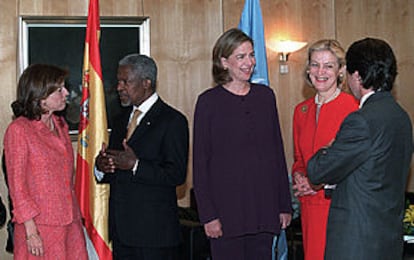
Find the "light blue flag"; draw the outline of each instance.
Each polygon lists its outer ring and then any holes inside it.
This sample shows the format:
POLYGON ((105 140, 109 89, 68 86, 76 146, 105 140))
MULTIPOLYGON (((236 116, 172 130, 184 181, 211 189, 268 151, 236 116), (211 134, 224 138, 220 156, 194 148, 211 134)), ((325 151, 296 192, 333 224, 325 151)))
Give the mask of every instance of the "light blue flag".
POLYGON ((266 52, 265 40, 264 35, 264 29, 261 10, 260 4, 260 0, 245 0, 245 4, 240 20, 238 27, 241 30, 253 39, 254 45, 254 49, 256 60, 256 65, 252 76, 250 80, 252 83, 256 83, 263 84, 269 86, 267 61, 266 52))
POLYGON ((280 234, 275 236, 274 236, 273 240, 272 249, 272 260, 288 260, 288 249, 287 242, 286 233, 285 229, 281 229, 280 234))

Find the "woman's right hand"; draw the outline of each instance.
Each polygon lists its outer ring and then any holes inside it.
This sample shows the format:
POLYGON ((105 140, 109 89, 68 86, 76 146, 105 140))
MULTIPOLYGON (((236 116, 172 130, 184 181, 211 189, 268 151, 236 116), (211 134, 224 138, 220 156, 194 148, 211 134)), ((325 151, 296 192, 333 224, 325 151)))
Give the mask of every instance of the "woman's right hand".
POLYGON ((308 178, 302 173, 298 172, 295 172, 293 175, 294 181, 294 185, 291 187, 293 188, 295 192, 294 195, 298 197, 308 195, 312 195, 316 194, 316 192, 312 187, 309 182, 308 178))
POLYGON ((207 237, 214 238, 218 238, 222 236, 223 235, 221 223, 219 219, 215 219, 205 224, 204 225, 205 232, 207 236, 207 237))
POLYGON ((26 232, 26 237, 27 247, 29 254, 31 254, 35 256, 43 256, 44 254, 43 242, 42 241, 39 233, 38 232, 36 225, 33 219, 26 221, 24 224, 26 232))

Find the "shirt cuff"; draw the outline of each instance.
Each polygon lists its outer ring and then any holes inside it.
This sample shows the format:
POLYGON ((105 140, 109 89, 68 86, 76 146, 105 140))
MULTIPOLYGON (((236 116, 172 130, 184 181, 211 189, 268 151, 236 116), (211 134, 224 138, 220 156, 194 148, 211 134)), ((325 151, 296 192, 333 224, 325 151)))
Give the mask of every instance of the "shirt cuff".
POLYGON ((97 180, 97 181, 101 181, 103 179, 104 175, 104 173, 100 171, 96 168, 96 165, 94 168, 94 174, 97 180))
POLYGON ((136 172, 138 168, 139 160, 137 159, 132 169, 132 172, 135 177, 136 172))

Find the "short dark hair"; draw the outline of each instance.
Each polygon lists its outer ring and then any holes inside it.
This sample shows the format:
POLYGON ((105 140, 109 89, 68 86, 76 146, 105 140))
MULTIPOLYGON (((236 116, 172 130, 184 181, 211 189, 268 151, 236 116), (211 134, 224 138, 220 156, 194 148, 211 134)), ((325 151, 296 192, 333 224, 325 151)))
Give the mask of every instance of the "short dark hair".
POLYGON ((346 54, 347 71, 351 74, 358 70, 359 75, 361 78, 363 87, 367 89, 371 88, 375 91, 391 91, 397 74, 397 65, 395 56, 392 49, 388 43, 380 39, 370 38, 366 38, 355 42, 350 46, 346 54))
POLYGON ((151 87, 154 92, 156 91, 157 71, 157 66, 153 58, 142 54, 133 53, 135 54, 130 54, 126 56, 119 61, 119 66, 130 66, 131 70, 134 74, 139 80, 151 80, 151 87))
POLYGON ((57 90, 64 81, 68 74, 68 71, 53 65, 43 64, 32 64, 24 70, 19 80, 17 90, 17 99, 13 102, 11 106, 15 117, 24 116, 31 120, 40 120, 42 114, 46 112, 41 106, 41 101, 45 99, 56 90, 57 90))
POLYGON ((216 42, 212 54, 212 59, 213 63, 212 70, 213 78, 216 83, 222 85, 232 81, 233 80, 229 74, 228 70, 224 68, 221 62, 221 58, 228 58, 234 51, 238 47, 245 42, 249 42, 253 45, 253 40, 243 32, 236 28, 232 28, 220 36, 216 42))

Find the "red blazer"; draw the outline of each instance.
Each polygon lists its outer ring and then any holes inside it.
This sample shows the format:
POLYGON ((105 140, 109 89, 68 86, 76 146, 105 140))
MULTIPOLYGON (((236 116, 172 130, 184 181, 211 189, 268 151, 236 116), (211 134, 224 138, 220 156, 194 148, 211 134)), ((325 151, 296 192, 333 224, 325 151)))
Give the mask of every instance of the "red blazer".
MULTIPOLYGON (((333 139, 334 139, 344 118, 350 113, 358 109, 358 102, 354 97, 347 93, 341 92, 337 98, 321 106, 319 114, 318 125, 316 122, 316 105, 314 97, 308 99, 297 105, 294 112, 293 125, 294 153, 294 163, 292 169, 292 174, 296 172, 300 172, 307 175, 307 164, 312 155, 318 151, 322 147, 328 144, 333 139)), ((304 196, 299 198, 301 202, 309 200, 318 201, 320 202, 325 201, 323 190, 319 190, 317 195, 309 196, 304 196)))
POLYGON ((5 155, 9 190, 14 208, 13 212, 14 222, 21 223, 33 218, 37 224, 56 225, 62 226, 70 223, 75 219, 80 219, 80 213, 73 187, 74 156, 66 122, 58 116, 52 116, 59 136, 55 136, 42 121, 30 120, 21 116, 14 120, 7 129, 4 138, 5 155))

